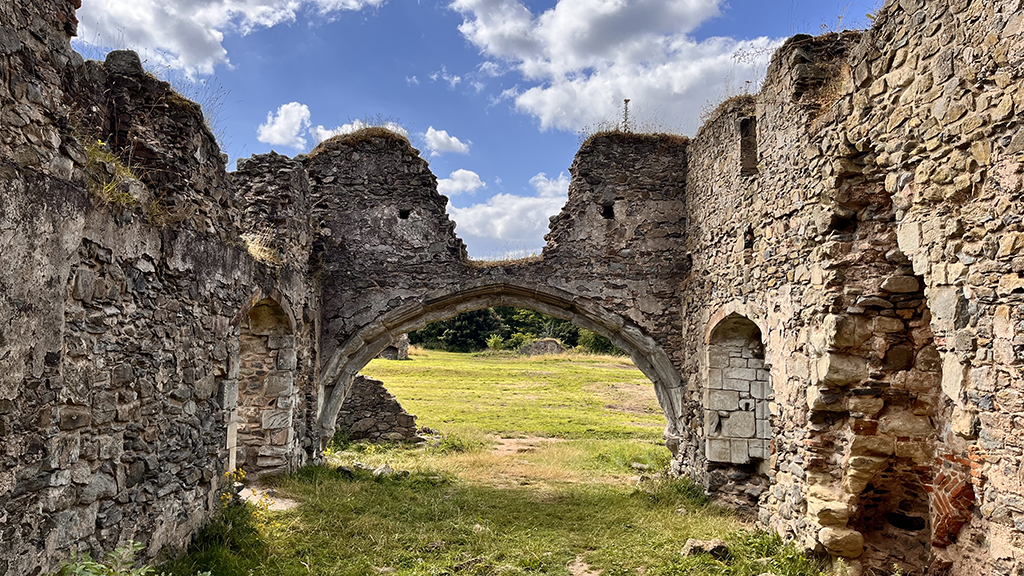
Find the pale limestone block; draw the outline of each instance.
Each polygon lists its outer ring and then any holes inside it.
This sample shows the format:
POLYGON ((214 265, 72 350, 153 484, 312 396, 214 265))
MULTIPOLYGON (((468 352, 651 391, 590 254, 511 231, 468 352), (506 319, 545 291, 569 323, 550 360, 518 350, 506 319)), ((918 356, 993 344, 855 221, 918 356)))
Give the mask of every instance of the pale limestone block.
POLYGON ((730 439, 731 453, 730 462, 734 464, 744 464, 749 462, 749 451, 746 440, 730 439))
POLYGON ((966 375, 967 367, 961 363, 954 353, 948 352, 944 354, 942 374, 942 389, 946 396, 958 403, 962 401, 963 385, 966 375))
POLYGON ((805 355, 801 354, 793 354, 788 361, 789 371, 794 378, 801 381, 805 381, 810 379, 811 371, 811 363, 805 355))
POLYGON ((854 412, 862 414, 868 418, 872 418, 880 412, 885 407, 885 402, 882 398, 861 396, 851 396, 847 401, 847 406, 850 412, 854 412))
POLYGON ((708 395, 707 408, 710 410, 727 410, 731 411, 738 410, 739 406, 739 393, 735 391, 723 390, 709 390, 708 395))
POLYGON ((769 386, 767 382, 757 381, 750 383, 750 393, 753 398, 763 400, 768 397, 768 390, 769 386))
POLYGON ((731 448, 731 441, 727 439, 715 438, 708 438, 706 446, 706 455, 709 461, 716 462, 730 462, 732 453, 731 448))
POLYGON ((718 411, 706 410, 705 413, 704 423, 705 427, 705 433, 706 437, 716 436, 720 434, 720 417, 718 411))
POLYGON ((873 328, 875 332, 888 334, 893 333, 898 333, 903 331, 905 327, 903 322, 899 318, 895 318, 886 316, 876 316, 873 323, 873 328))
POLYGON ((818 540, 825 548, 832 555, 850 558, 854 558, 858 557, 863 553, 864 545, 864 539, 862 534, 855 530, 847 528, 831 527, 823 527, 818 534, 818 540))
POLYGON ((939 287, 929 291, 928 300, 929 308, 938 326, 943 330, 949 331, 966 325, 966 302, 962 296, 959 288, 951 287, 939 287))
POLYGON ((867 363, 864 358, 836 353, 828 353, 817 361, 816 370, 818 382, 835 386, 843 386, 859 382, 868 377, 867 363))
POLYGON ((750 381, 731 378, 725 378, 723 382, 723 389, 736 391, 746 393, 750 392, 750 381))
POLYGON ((917 292, 920 288, 920 283, 916 277, 902 275, 900 276, 891 276, 886 278, 881 284, 881 289, 893 293, 912 293, 917 292))
POLYGON ((762 440, 747 440, 748 458, 765 459, 765 442, 762 440))
POLYGON ((956 435, 969 440, 977 438, 980 422, 977 414, 971 411, 958 406, 954 408, 951 420, 951 429, 956 435))
POLYGON ((708 383, 708 387, 712 389, 721 389, 723 386, 723 380, 722 373, 721 369, 711 369, 709 372, 708 383))
POLYGON ((935 432, 930 420, 927 416, 922 416, 916 415, 906 412, 884 414, 879 420, 879 424, 878 429, 880 433, 887 434, 898 437, 927 437, 935 432))
POLYGON ((921 244, 921 225, 917 222, 907 222, 900 225, 897 230, 897 241, 902 253, 909 254, 919 249, 921 244))
POLYGON ((910 458, 917 466, 925 466, 930 465, 934 456, 930 444, 918 441, 905 441, 903 442, 897 442, 895 448, 895 456, 903 458, 910 458))
POLYGON ((722 432, 723 436, 731 438, 753 438, 756 433, 756 415, 752 412, 733 412, 722 423, 722 432))
POLYGON ((723 377, 726 379, 740 379, 750 381, 757 379, 756 370, 745 368, 740 368, 730 367, 723 370, 723 377))
POLYGON ((729 364, 729 351, 718 346, 713 346, 709 348, 709 368, 726 368, 729 364))
POLYGON ((882 471, 888 463, 889 458, 885 456, 878 457, 874 456, 851 456, 848 461, 849 473, 855 473, 866 474, 869 478, 878 472, 882 471))
POLYGON ((810 497, 807 498, 808 514, 812 517, 816 519, 821 526, 838 526, 842 527, 846 525, 850 516, 850 507, 846 503, 810 497))
POLYGON ((850 452, 852 456, 887 456, 894 453, 895 441, 893 437, 881 435, 876 435, 872 436, 857 436, 853 439, 850 452))
POLYGON ((1003 305, 997 307, 993 318, 993 330, 994 334, 997 338, 1010 339, 1014 338, 1014 328, 1010 316, 1011 310, 1010 306, 1003 305))

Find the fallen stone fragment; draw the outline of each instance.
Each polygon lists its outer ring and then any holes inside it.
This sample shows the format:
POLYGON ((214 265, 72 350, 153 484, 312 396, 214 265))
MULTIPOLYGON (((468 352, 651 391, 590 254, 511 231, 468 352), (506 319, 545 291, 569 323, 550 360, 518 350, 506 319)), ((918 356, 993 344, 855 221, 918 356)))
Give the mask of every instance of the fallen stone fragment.
POLYGON ((707 554, 719 560, 725 560, 729 555, 730 551, 727 543, 721 539, 699 540, 691 538, 687 540, 682 550, 682 556, 687 557, 699 554, 707 554))

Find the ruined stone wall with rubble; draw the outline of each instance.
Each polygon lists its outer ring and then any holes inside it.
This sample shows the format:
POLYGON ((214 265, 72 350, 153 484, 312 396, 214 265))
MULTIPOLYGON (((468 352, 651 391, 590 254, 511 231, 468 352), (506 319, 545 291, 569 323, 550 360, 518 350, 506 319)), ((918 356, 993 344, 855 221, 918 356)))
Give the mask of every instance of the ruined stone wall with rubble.
POLYGON ((323 141, 304 161, 314 198, 314 218, 321 230, 314 252, 323 282, 323 365, 324 407, 321 418, 322 438, 328 439, 355 374, 400 335, 464 311, 502 305, 525 307, 571 321, 602 334, 628 352, 654 384, 667 418, 667 437, 678 444, 691 418, 682 412, 680 378, 669 352, 678 338, 676 279, 688 269, 678 238, 686 215, 681 197, 686 184, 686 139, 670 136, 599 135, 583 146, 575 159, 568 204, 554 219, 542 258, 490 264, 469 262, 444 208, 448 200, 436 192, 436 179, 416 150, 398 135, 372 131, 323 141))
POLYGON ((403 333, 463 311, 497 305, 531 307, 610 337, 651 378, 666 417, 674 470, 694 476, 723 499, 758 510, 761 523, 809 549, 847 558, 853 569, 1012 574, 1024 569, 1024 447, 1021 443, 1024 276, 1020 115, 1024 108, 1024 8, 1019 0, 889 0, 870 32, 793 38, 773 57, 762 93, 723 104, 693 139, 620 133, 596 135, 575 156, 567 205, 552 221, 547 246, 537 260, 482 265, 468 261, 427 164, 404 138, 378 130, 329 140, 305 158, 270 154, 241 161, 231 175, 197 107, 148 74, 131 52, 113 53, 105 63, 83 62, 70 48, 76 4, 70 0, 14 0, 0 5, 0 434, 0 575, 48 570, 75 551, 100 552, 134 539, 146 542, 151 557, 164 545, 180 546, 214 509, 221 471, 238 466, 257 473, 286 469, 315 458, 332 434, 356 373, 403 333))
MULTIPOLYGON (((133 540, 145 543, 150 557, 165 547, 181 548, 216 508, 221 476, 239 453, 239 464, 264 470, 298 465, 315 454, 316 400, 297 391, 315 391, 318 305, 304 266, 269 265, 251 256, 243 235, 285 216, 301 227, 301 209, 276 209, 271 197, 307 204, 300 181, 288 180, 271 157, 266 168, 227 174, 217 146, 198 109, 144 71, 135 54, 113 53, 106 63, 84 63, 70 48, 76 3, 15 0, 0 8, 0 384, 0 574, 47 573, 75 552, 100 554, 133 540), (260 431, 252 438, 236 431, 246 424, 245 397, 258 394, 271 376, 280 381, 273 397, 260 397, 260 431), (271 333, 288 344, 275 350, 246 350, 246 337, 253 332, 271 333), (253 202, 274 206, 272 217, 245 208, 253 202), (255 372, 240 396, 237 383, 247 375, 243 359, 255 372)), ((309 253, 308 229, 281 253, 309 253)))
POLYGON ((844 557, 853 568, 889 570, 897 563, 905 573, 1012 574, 1022 569, 1020 517, 1024 460, 1016 428, 1023 407, 1021 301, 1024 297, 1020 113, 1024 104, 1024 11, 1019 1, 888 1, 869 32, 793 38, 775 55, 760 95, 726 102, 689 146, 689 183, 686 198, 692 224, 685 237, 693 257, 693 273, 680 287, 685 356, 682 367, 691 403, 702 407, 705 441, 682 450, 675 465, 735 501, 758 502, 762 523, 809 548, 844 557), (756 365, 770 372, 765 407, 771 423, 769 454, 764 460, 757 456, 762 433, 754 427, 760 409, 756 365), (743 340, 753 333, 760 339, 764 355, 742 353, 743 340), (729 338, 730 325, 747 324, 742 338, 729 338), (723 339, 733 347, 723 354, 723 339))
POLYGON ((382 381, 360 375, 355 378, 338 415, 338 430, 346 434, 349 440, 367 440, 379 442, 388 442, 411 441, 417 439, 415 416, 408 413, 385 387, 382 381))

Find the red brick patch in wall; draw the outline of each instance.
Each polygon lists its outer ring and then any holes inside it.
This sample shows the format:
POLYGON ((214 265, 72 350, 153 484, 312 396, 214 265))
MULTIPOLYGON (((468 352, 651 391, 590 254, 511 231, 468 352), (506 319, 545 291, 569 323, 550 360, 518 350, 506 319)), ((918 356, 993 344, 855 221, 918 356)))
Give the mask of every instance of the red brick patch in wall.
POLYGON ((970 509, 974 503, 973 470, 974 461, 950 453, 936 458, 936 475, 933 481, 931 493, 932 535, 932 545, 942 548, 953 543, 962 527, 970 517, 970 509))

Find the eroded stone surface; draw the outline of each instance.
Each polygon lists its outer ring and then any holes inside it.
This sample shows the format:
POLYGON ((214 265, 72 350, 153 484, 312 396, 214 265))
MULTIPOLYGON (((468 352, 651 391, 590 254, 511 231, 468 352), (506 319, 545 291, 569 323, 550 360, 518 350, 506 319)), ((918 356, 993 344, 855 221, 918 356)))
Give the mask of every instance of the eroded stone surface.
POLYGON ((1024 17, 1017 1, 890 0, 866 33, 791 38, 774 57, 761 94, 724 104, 693 139, 609 133, 586 142, 574 160, 568 204, 553 220, 542 259, 487 267, 468 262, 425 161, 401 138, 379 134, 328 141, 308 157, 256 156, 230 175, 197 107, 145 74, 128 53, 113 54, 106 63, 82 62, 67 42, 76 27, 73 1, 0 3, 0 116, 0 441, 0 575, 45 572, 76 550, 98 554, 130 539, 145 541, 150 556, 166 545, 181 546, 212 511, 222 471, 239 463, 255 472, 286 469, 317 458, 360 368, 405 332, 465 310, 498 305, 527 306, 609 336, 651 378, 666 416, 666 440, 674 455, 673 466, 735 504, 756 507, 762 524, 807 548, 852 558, 849 564, 914 573, 1007 574, 1021 571, 1024 384, 1019 370, 1024 354, 1024 242, 1019 115, 1024 108, 1024 17), (111 162, 89 156, 93 138, 134 165, 139 176, 123 183, 126 205, 104 203, 91 191, 111 162), (737 317, 757 326, 763 358, 715 337, 737 317))

